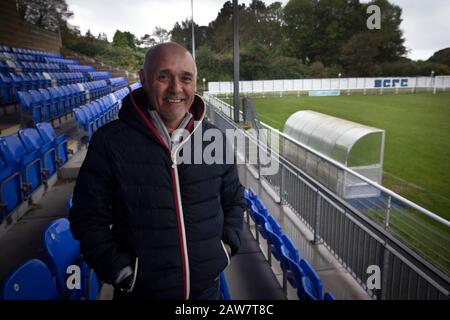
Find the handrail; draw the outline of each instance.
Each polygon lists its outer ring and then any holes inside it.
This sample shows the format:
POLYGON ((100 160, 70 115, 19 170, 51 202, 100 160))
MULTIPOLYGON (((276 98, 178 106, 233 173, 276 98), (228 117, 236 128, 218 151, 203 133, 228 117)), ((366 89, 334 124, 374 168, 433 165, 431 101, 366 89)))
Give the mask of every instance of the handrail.
MULTIPOLYGON (((287 135, 272 127, 265 123, 260 121, 261 125, 265 127, 269 130, 273 131, 297 146, 303 148, 322 159, 334 165, 340 169, 360 179, 375 188, 403 202, 409 206, 425 215, 434 220, 450 228, 450 222, 444 218, 399 195, 391 190, 386 188, 379 184, 356 172, 333 159, 309 147, 287 135)), ((212 95, 205 92, 206 95, 210 98, 212 98, 223 104, 229 108, 234 108, 222 100, 221 100, 212 95)))

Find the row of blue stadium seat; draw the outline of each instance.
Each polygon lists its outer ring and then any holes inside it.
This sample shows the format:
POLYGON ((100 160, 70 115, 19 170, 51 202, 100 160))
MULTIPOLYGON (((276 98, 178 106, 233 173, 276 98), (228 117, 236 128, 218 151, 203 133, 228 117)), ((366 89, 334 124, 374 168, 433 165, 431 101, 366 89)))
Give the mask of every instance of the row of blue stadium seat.
POLYGON ((86 77, 87 76, 90 81, 97 80, 104 80, 108 79, 112 77, 112 73, 108 71, 96 71, 94 72, 90 72, 84 73, 82 74, 86 77))
POLYGON ((115 91, 124 87, 128 85, 128 81, 126 78, 122 77, 115 77, 117 78, 113 78, 109 79, 109 82, 113 90, 114 91, 115 91))
POLYGON ((124 88, 105 96, 73 110, 77 124, 78 129, 80 132, 80 138, 81 142, 86 144, 89 143, 93 133, 99 128, 105 124, 117 118, 118 112, 120 107, 121 101, 129 92, 129 88, 124 88))
POLYGON ((60 58, 52 57, 46 57, 44 58, 47 63, 55 63, 61 65, 79 65, 78 61, 71 59, 60 58))
POLYGON ((96 300, 101 288, 101 284, 95 272, 86 264, 81 255, 79 242, 73 238, 68 220, 64 218, 53 220, 43 232, 43 245, 48 263, 48 267, 42 260, 36 259, 32 259, 25 262, 8 274, 2 282, 0 288, 0 300, 96 300), (68 281, 72 273, 71 268, 77 266, 80 271, 79 284, 68 281), (68 283, 72 284, 69 289, 68 283))
POLYGON ((44 56, 40 55, 25 54, 8 52, 0 52, 0 60, 22 61, 25 62, 46 62, 44 56))
POLYGON ((26 201, 39 186, 47 181, 56 171, 61 166, 68 161, 67 141, 64 135, 56 136, 52 126, 48 123, 38 123, 35 128, 20 129, 17 135, 4 136, 0 138, 0 222, 24 201, 26 201))
POLYGON ((134 83, 129 86, 131 91, 135 90, 142 87, 142 86, 140 82, 136 82, 134 83))
POLYGON ((29 49, 22 48, 18 48, 1 45, 0 46, 0 52, 10 52, 18 54, 25 54, 37 56, 49 57, 58 58, 62 58, 62 55, 55 53, 48 52, 44 51, 29 49))
MULTIPOLYGON (((109 72, 94 72, 86 73, 74 72, 72 73, 0 73, 0 105, 10 104, 19 101, 17 93, 19 91, 34 90, 42 88, 44 89, 53 86, 61 86, 65 85, 83 83, 87 81, 104 80, 109 80, 111 73, 109 72)), ((121 77, 120 77, 108 83, 113 89, 117 89, 121 86, 127 85, 127 80, 121 77), (113 81, 115 81, 112 86, 113 81)))
POLYGON ((58 86, 78 83, 88 81, 81 73, 0 73, 0 104, 3 105, 13 103, 19 101, 18 96, 19 91, 33 90, 50 87, 54 84, 58 86))
POLYGON ((62 69, 59 65, 50 63, 34 62, 30 62, 16 61, 18 62, 4 61, 0 60, 0 72, 54 72, 67 71, 62 69))
POLYGON ((282 229, 274 217, 269 214, 267 209, 253 190, 249 189, 244 191, 244 196, 247 206, 247 212, 254 222, 257 228, 256 235, 260 234, 267 241, 271 255, 278 261, 283 272, 283 286, 285 286, 287 280, 297 291, 298 298, 302 300, 334 300, 333 294, 329 293, 323 293, 322 281, 308 261, 301 258, 297 249, 287 235, 283 234, 282 229))
POLYGON ((23 119, 23 125, 27 126, 31 126, 35 123, 43 121, 48 121, 56 119, 71 112, 71 110, 83 104, 88 100, 94 100, 111 92, 111 86, 104 80, 74 84, 56 87, 50 87, 46 89, 31 90, 25 91, 19 91, 18 94, 20 105, 20 109, 23 119))
POLYGON ((94 72, 96 71, 95 67, 86 65, 67 65, 67 70, 71 72, 94 72))
POLYGON ((55 63, 40 62, 20 61, 4 60, 0 59, 0 72, 81 72, 85 73, 90 72, 94 72, 96 71, 95 67, 87 65, 62 65, 55 63))

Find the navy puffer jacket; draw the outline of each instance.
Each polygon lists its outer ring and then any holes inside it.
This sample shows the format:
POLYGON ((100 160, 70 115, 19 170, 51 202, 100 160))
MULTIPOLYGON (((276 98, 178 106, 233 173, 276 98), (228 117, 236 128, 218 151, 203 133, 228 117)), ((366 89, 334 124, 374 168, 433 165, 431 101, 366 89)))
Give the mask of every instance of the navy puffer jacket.
MULTIPOLYGON (((219 274, 228 265, 230 260, 223 243, 230 245, 233 256, 239 249, 244 207, 243 192, 235 164, 209 164, 183 164, 175 165, 169 151, 162 141, 145 110, 146 97, 141 88, 125 97, 118 119, 100 128, 93 136, 75 186, 73 204, 69 217, 73 236, 80 241, 81 250, 86 260, 104 282, 112 283, 121 269, 128 265, 137 270, 135 285, 131 296, 155 299, 181 299, 194 298, 212 285, 219 274)), ((205 108, 203 100, 197 95, 190 111, 200 123, 192 129, 191 136, 200 129, 204 132, 215 127, 204 118, 205 108)), ((204 148, 211 142, 201 142, 182 152, 194 152, 195 148, 204 148)))

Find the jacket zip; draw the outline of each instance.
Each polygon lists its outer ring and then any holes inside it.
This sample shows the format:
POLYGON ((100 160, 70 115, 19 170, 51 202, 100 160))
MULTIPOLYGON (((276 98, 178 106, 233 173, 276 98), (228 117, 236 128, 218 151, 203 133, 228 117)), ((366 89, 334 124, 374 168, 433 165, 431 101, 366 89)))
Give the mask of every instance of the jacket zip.
POLYGON ((179 179, 176 156, 178 151, 190 138, 198 128, 201 124, 204 117, 203 115, 188 137, 183 141, 180 144, 171 154, 172 166, 172 175, 174 190, 175 201, 176 205, 178 225, 180 226, 179 229, 180 242, 182 250, 183 267, 184 289, 184 296, 185 300, 188 300, 190 295, 190 274, 188 254, 187 247, 187 241, 185 231, 184 216, 181 198, 181 193, 180 188, 179 179))
MULTIPOLYGON (((182 259, 183 283, 183 289, 184 299, 188 301, 190 294, 190 274, 188 254, 183 211, 177 166, 176 155, 178 151, 190 138, 202 123, 205 115, 206 110, 204 110, 202 115, 193 130, 186 139, 182 141, 176 149, 171 153, 170 149, 165 144, 156 129, 156 133, 152 124, 139 109, 134 101, 132 94, 131 97, 132 101, 135 108, 149 128, 153 131, 157 138, 163 146, 168 154, 172 162, 171 169, 171 174, 174 198, 176 209, 179 236, 182 259)), ((203 102, 203 105, 205 105, 203 98, 199 97, 203 102)))
POLYGON ((230 262, 230 256, 227 250, 226 249, 224 242, 221 240, 222 247, 226 255, 227 259, 227 267, 229 266, 230 262))

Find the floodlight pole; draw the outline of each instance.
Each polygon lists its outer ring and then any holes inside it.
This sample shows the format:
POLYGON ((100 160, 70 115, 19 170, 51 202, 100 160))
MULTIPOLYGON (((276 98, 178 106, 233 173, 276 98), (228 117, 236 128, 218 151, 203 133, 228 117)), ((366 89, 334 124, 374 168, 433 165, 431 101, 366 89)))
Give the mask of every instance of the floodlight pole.
POLYGON ((195 62, 196 57, 195 56, 195 37, 194 26, 193 9, 193 0, 191 0, 191 16, 192 34, 192 55, 195 62))
POLYGON ((239 15, 239 9, 237 0, 233 0, 233 68, 234 90, 234 97, 233 101, 234 111, 234 120, 236 123, 239 122, 239 63, 239 19, 238 21, 239 15))

